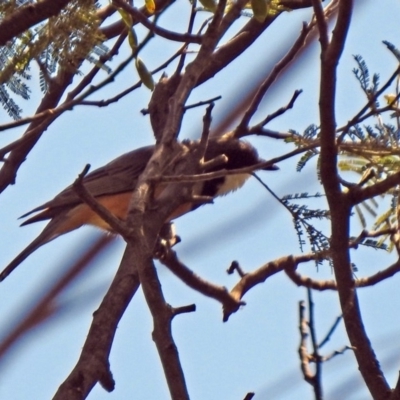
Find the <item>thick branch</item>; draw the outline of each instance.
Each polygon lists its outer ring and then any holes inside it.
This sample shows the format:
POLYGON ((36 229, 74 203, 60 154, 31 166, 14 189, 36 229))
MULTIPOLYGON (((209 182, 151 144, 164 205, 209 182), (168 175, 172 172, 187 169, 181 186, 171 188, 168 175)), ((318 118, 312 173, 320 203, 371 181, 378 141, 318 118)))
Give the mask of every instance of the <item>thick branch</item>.
POLYGON ((314 260, 319 257, 314 254, 306 254, 298 256, 288 256, 272 261, 249 273, 244 274, 236 285, 231 289, 230 293, 237 301, 243 298, 245 293, 258 284, 262 283, 271 276, 285 269, 295 268, 300 263, 308 262, 309 261, 314 260))
POLYGON ((172 321, 174 313, 170 306, 165 301, 155 267, 152 260, 152 251, 145 245, 148 238, 144 237, 140 241, 136 236, 136 240, 132 241, 131 245, 135 255, 135 262, 138 267, 140 279, 145 297, 153 318, 154 325, 153 334, 153 339, 157 347, 159 356, 162 364, 165 376, 170 392, 172 399, 181 400, 189 400, 189 396, 186 386, 184 376, 177 349, 172 336, 172 321))
MULTIPOLYGON (((220 71, 239 56, 256 41, 259 36, 268 28, 277 17, 279 15, 272 17, 267 17, 264 23, 260 23, 253 18, 229 41, 223 45, 209 58, 209 62, 206 68, 201 75, 197 83, 199 85, 216 75, 220 71)), ((283 6, 286 6, 292 10, 310 7, 312 2, 309 0, 287 0, 281 2, 283 6)), ((225 25, 230 26, 232 20, 234 20, 240 16, 240 12, 236 12, 238 13, 231 17, 229 13, 224 17, 224 20, 221 24, 222 26, 229 17, 229 22, 225 25)), ((246 2, 246 1, 242 2, 243 6, 246 2)))
POLYGON ((130 301, 136 292, 139 286, 139 280, 135 264, 136 255, 131 249, 127 248, 120 266, 110 287, 99 308, 93 315, 93 321, 79 359, 76 365, 69 376, 59 388, 53 399, 56 400, 80 400, 85 399, 96 383, 100 382, 107 391, 113 391, 113 382, 109 364, 109 356, 117 327, 120 320, 130 301))
POLYGON ((385 179, 375 184, 368 186, 361 187, 357 186, 352 187, 349 194, 349 198, 352 205, 358 204, 366 200, 385 193, 389 190, 396 186, 400 183, 400 172, 396 172, 385 179))
POLYGON ((319 2, 315 1, 314 5, 321 36, 321 78, 319 103, 320 109, 321 137, 321 177, 331 213, 332 226, 331 247, 331 253, 338 290, 344 321, 351 345, 355 350, 355 355, 362 375, 374 399, 386 399, 390 393, 390 389, 384 377, 364 328, 358 301, 348 247, 349 239, 349 223, 351 208, 350 202, 346 194, 341 192, 339 175, 337 169, 337 156, 335 104, 335 97, 337 74, 337 67, 345 42, 351 19, 353 2, 349 0, 340 0, 338 18, 334 29, 331 43, 326 43, 325 21, 319 12, 319 2))
POLYGON ((169 143, 175 140, 180 131, 183 115, 185 103, 191 92, 196 85, 200 76, 208 64, 209 59, 221 37, 218 28, 224 13, 227 0, 220 0, 213 18, 209 25, 207 30, 203 37, 202 44, 195 59, 191 63, 187 65, 185 72, 179 82, 178 86, 174 92, 174 96, 169 99, 168 104, 168 115, 161 139, 162 143, 169 143))
POLYGON ((9 41, 30 28, 50 17, 57 15, 71 0, 45 0, 32 4, 28 4, 20 7, 14 12, 2 20, 0 24, 0 46, 5 46, 9 41))
MULTIPOLYGON (((335 280, 315 280, 307 276, 302 275, 297 272, 297 264, 289 265, 284 270, 287 275, 297 286, 301 286, 315 290, 321 291, 330 290, 338 290, 338 286, 335 280)), ((355 282, 355 287, 360 288, 372 286, 385 280, 391 277, 400 272, 400 259, 393 264, 386 268, 372 275, 362 278, 358 278, 355 282)))

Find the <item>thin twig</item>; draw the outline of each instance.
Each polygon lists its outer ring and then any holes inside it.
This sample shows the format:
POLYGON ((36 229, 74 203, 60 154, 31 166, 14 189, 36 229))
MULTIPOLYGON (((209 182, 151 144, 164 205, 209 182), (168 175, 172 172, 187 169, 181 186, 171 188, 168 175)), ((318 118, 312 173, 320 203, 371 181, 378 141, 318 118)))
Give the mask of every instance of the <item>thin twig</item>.
POLYGON ((154 33, 166 39, 173 41, 188 43, 202 44, 202 37, 200 36, 189 34, 188 33, 180 34, 160 27, 152 23, 138 8, 132 7, 128 4, 123 1, 119 0, 113 0, 113 2, 116 6, 120 7, 153 33, 154 33))
POLYGON ((322 348, 330 339, 332 335, 338 326, 343 317, 341 314, 340 316, 338 316, 330 329, 322 341, 319 343, 318 348, 322 348))
POLYGON ((257 170, 267 169, 269 167, 294 156, 305 152, 309 150, 314 149, 320 145, 316 143, 296 149, 282 156, 273 158, 267 161, 260 163, 256 164, 252 166, 235 169, 218 171, 206 173, 190 175, 182 175, 170 176, 166 175, 160 176, 155 176, 151 181, 158 182, 199 182, 222 177, 230 175, 234 175, 253 172, 257 170))
MULTIPOLYGON (((270 87, 284 69, 290 64, 301 49, 304 46, 306 39, 312 28, 311 24, 308 25, 304 24, 302 30, 299 36, 287 53, 274 67, 271 72, 261 85, 255 94, 242 119, 235 130, 235 137, 241 137, 247 130, 251 119, 259 107, 261 101, 270 87)), ((298 93, 293 100, 297 99, 298 93)))
POLYGON ((310 288, 307 288, 308 301, 309 315, 309 319, 308 323, 313 351, 312 356, 313 361, 315 364, 315 372, 311 383, 314 391, 315 399, 318 400, 323 400, 322 381, 322 359, 319 353, 319 349, 317 341, 315 324, 314 311, 314 304, 312 296, 312 292, 310 288))
POLYGON ((219 286, 205 280, 192 271, 179 260, 176 253, 172 250, 169 250, 160 260, 168 269, 182 280, 185 284, 206 296, 214 299, 218 301, 223 305, 224 311, 224 321, 228 320, 225 316, 237 311, 245 303, 239 299, 237 299, 228 292, 225 287, 219 286))
POLYGON ((186 105, 184 108, 184 110, 188 110, 194 108, 209 104, 219 100, 223 97, 221 96, 217 96, 208 100, 201 101, 190 105, 186 105))
POLYGON ((84 182, 84 178, 90 167, 88 163, 84 169, 79 175, 73 184, 73 187, 76 193, 82 201, 86 204, 108 224, 114 231, 118 233, 125 238, 127 238, 129 234, 129 231, 126 226, 121 220, 116 217, 106 208, 100 203, 96 199, 85 187, 84 182))
POLYGON ((296 90, 288 104, 286 106, 282 107, 273 113, 269 115, 263 120, 249 129, 249 133, 256 133, 260 131, 262 131, 263 127, 269 123, 271 121, 279 116, 283 115, 286 111, 292 108, 293 108, 294 104, 298 97, 302 92, 302 90, 296 90))

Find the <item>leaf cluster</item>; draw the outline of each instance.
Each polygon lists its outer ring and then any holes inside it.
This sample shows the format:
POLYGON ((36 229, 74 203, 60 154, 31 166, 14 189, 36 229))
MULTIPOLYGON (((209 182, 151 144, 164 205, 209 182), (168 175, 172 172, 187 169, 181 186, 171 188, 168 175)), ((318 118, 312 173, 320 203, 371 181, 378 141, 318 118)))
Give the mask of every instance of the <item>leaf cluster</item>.
MULTIPOLYGON (((46 22, 24 32, 16 37, 0 50, 0 101, 7 112, 15 119, 20 119, 21 110, 11 97, 8 89, 24 99, 29 99, 30 89, 24 81, 29 79, 29 66, 32 60, 36 60, 40 68, 40 86, 43 92, 47 91, 50 78, 59 70, 70 71, 75 69, 82 59, 87 59, 91 62, 98 63, 98 57, 104 54, 107 49, 101 44, 102 38, 98 29, 100 22, 96 13, 98 3, 88 0, 73 0, 55 17, 49 18, 46 22)), ((10 1, 0 6, 0 19, 8 16, 17 8, 29 2, 25 0, 16 1, 10 1)))
MULTIPOLYGON (((323 197, 321 193, 312 194, 306 193, 299 193, 286 195, 281 198, 282 203, 292 215, 294 227, 298 238, 299 246, 301 251, 304 251, 304 247, 308 242, 313 253, 324 251, 329 249, 329 239, 323 232, 314 226, 314 220, 325 220, 330 218, 329 210, 319 209, 310 209, 307 205, 298 203, 297 201, 323 197)), ((319 259, 315 263, 320 264, 319 259)))

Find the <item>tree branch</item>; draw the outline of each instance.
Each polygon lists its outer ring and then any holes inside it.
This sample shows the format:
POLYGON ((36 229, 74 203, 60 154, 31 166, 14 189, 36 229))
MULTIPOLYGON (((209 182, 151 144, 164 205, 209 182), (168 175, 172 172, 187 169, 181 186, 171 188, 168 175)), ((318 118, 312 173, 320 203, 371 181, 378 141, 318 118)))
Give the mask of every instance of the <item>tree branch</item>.
POLYGON ((224 314, 223 321, 226 322, 231 314, 237 311, 240 307, 245 304, 244 302, 235 298, 229 293, 225 287, 219 286, 205 280, 196 274, 181 262, 174 251, 169 250, 164 257, 160 258, 160 262, 165 265, 168 269, 182 280, 185 284, 206 296, 214 299, 220 302, 223 306, 224 314))
POLYGON ((147 16, 142 13, 138 8, 132 7, 128 4, 121 0, 113 0, 114 4, 120 7, 132 16, 136 20, 152 32, 159 36, 169 40, 174 41, 188 43, 194 43, 201 44, 202 40, 201 36, 184 33, 182 34, 167 30, 163 28, 158 26, 150 21, 147 16))
POLYGON ((112 391, 114 385, 110 371, 109 356, 117 327, 122 316, 139 286, 139 279, 135 264, 136 256, 134 252, 128 247, 125 252, 120 266, 107 293, 98 309, 93 315, 93 320, 79 359, 76 365, 70 374, 57 391, 52 400, 84 400, 96 383, 100 382, 107 391, 112 391))
POLYGON ((0 46, 5 46, 9 41, 30 28, 50 17, 57 15, 71 0, 44 0, 32 4, 30 3, 17 8, 14 12, 3 19, 0 23, 0 46))
POLYGON ((354 349, 360 371, 374 399, 386 399, 390 393, 390 388, 385 379, 364 328, 358 301, 350 258, 348 243, 349 243, 349 223, 351 208, 349 197, 341 191, 339 175, 337 169, 337 157, 335 101, 337 66, 343 50, 351 18, 353 4, 352 0, 339 0, 339 11, 331 42, 326 44, 326 25, 318 11, 319 5, 317 1, 313 2, 316 13, 321 39, 321 77, 319 102, 321 131, 321 177, 331 213, 332 224, 331 247, 331 255, 338 288, 338 292, 347 333, 351 344, 354 349))

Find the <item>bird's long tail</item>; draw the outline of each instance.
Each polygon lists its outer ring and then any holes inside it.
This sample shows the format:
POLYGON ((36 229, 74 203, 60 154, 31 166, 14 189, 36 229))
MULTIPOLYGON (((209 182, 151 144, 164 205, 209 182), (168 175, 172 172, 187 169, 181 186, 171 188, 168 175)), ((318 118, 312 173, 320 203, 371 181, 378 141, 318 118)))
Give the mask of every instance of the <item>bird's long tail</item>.
POLYGON ((31 254, 40 247, 45 244, 49 242, 59 235, 54 234, 54 225, 52 220, 45 228, 40 235, 36 238, 20 253, 12 260, 0 274, 0 282, 4 280, 11 272, 31 254))

